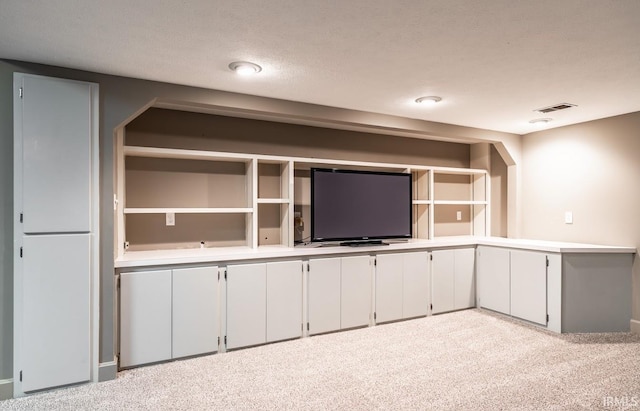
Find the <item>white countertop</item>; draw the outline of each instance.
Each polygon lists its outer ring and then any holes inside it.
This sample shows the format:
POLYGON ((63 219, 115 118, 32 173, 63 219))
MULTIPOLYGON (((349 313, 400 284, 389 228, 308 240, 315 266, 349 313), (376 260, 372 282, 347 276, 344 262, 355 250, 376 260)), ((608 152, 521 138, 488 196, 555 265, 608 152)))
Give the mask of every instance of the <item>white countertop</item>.
POLYGON ((396 242, 384 246, 343 247, 336 245, 323 245, 313 244, 297 246, 293 248, 281 246, 264 246, 254 249, 247 247, 234 247, 179 249, 169 250, 137 251, 126 252, 124 256, 115 260, 115 268, 147 267, 151 266, 225 262, 285 258, 298 258, 363 253, 376 253, 395 252, 422 249, 426 250, 451 247, 473 247, 481 245, 559 253, 636 253, 636 248, 630 247, 569 243, 521 239, 509 239, 497 237, 462 237, 447 237, 430 240, 413 239, 408 241, 396 242))

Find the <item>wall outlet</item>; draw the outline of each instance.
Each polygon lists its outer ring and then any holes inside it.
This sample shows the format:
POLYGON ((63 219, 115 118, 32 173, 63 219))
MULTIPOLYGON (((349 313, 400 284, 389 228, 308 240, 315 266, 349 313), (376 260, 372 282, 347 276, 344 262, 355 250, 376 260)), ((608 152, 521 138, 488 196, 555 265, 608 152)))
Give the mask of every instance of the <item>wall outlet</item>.
POLYGON ((166 226, 175 226, 175 213, 171 213, 166 213, 166 226))
POLYGON ((573 213, 570 211, 566 211, 565 213, 564 220, 565 224, 573 224, 573 213))
POLYGON ((457 221, 461 221, 462 219, 462 211, 457 211, 456 214, 456 219, 457 221))

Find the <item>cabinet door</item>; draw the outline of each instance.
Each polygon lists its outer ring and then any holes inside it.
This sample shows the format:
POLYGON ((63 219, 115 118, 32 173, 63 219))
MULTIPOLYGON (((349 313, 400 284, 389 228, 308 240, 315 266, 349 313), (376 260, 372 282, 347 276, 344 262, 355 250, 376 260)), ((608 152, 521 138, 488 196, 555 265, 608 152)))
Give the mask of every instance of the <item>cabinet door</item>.
POLYGON ((246 265, 233 265, 227 267, 227 324, 227 349, 240 347, 266 343, 266 264, 248 264, 246 265))
POLYGON ((478 304, 481 307, 507 314, 510 314, 510 254, 508 249, 492 247, 480 246, 477 250, 477 258, 478 304))
POLYGON ((309 261, 308 292, 308 310, 309 334, 317 334, 336 330, 340 329, 341 317, 340 301, 341 297, 341 258, 329 258, 327 259, 314 259, 309 261))
POLYGON ((22 137, 23 193, 24 233, 87 232, 91 230, 90 220, 91 206, 92 118, 92 85, 88 83, 35 76, 25 76, 23 80, 24 96, 22 100, 22 137))
POLYGON ((366 256, 345 257, 341 258, 341 328, 343 329, 367 325, 370 323, 372 284, 370 258, 367 254, 366 256))
POLYGON ((546 325, 547 304, 546 256, 544 253, 514 250, 511 253, 511 315, 530 321, 541 324, 546 325))
POLYGON ((219 325, 218 300, 218 267, 200 267, 173 270, 172 277, 172 357, 175 358, 217 351, 218 347, 219 325))
POLYGON ((302 260, 294 261, 267 263, 266 267, 267 283, 266 299, 267 313, 266 338, 268 342, 302 337, 302 274, 302 260))
POLYGON ((129 273, 121 273, 120 278, 120 367, 126 367, 171 359, 171 335, 172 331, 171 322, 171 270, 166 270, 129 273))
POLYGON ((475 265, 475 250, 471 248, 467 249, 458 249, 454 250, 454 309, 458 310, 473 307, 475 306, 475 283, 474 279, 475 265))
POLYGON ((455 309, 454 302, 454 289, 455 263, 454 250, 438 250, 432 252, 432 296, 433 314, 451 311, 455 309))
POLYGON ((409 318, 427 315, 430 298, 429 271, 429 252, 412 252, 403 255, 403 318, 409 318))
POLYGON ((21 297, 23 310, 22 315, 21 363, 23 372, 22 391, 29 391, 75 383, 89 380, 91 368, 90 359, 91 338, 90 299, 90 236, 87 234, 71 235, 25 236, 24 241, 23 273, 22 278, 23 284, 21 297))
POLYGON ((376 299, 375 304, 376 322, 379 323, 401 319, 403 307, 403 254, 381 254, 376 257, 377 261, 376 268, 376 299))

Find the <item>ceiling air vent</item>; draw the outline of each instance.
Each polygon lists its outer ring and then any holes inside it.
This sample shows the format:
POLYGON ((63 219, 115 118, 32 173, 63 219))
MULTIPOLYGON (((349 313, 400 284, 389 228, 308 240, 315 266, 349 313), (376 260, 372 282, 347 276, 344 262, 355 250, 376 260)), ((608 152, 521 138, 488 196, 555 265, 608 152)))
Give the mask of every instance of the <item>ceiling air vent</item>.
POLYGON ((536 112, 542 113, 544 114, 561 110, 564 110, 573 107, 577 106, 576 105, 567 103, 561 103, 559 104, 539 109, 533 110, 536 112))

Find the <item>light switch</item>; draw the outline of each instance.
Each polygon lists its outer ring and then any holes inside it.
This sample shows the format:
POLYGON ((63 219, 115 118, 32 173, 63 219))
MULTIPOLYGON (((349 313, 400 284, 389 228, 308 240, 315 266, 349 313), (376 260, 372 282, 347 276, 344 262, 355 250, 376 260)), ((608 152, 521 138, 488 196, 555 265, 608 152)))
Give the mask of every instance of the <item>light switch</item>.
POLYGON ((565 224, 572 224, 573 222, 573 215, 571 211, 566 211, 565 214, 564 221, 565 219, 565 224))
POLYGON ((457 211, 456 216, 457 221, 461 221, 462 219, 462 211, 457 211))
POLYGON ((166 213, 166 226, 175 226, 175 213, 171 212, 170 213, 166 213))

